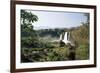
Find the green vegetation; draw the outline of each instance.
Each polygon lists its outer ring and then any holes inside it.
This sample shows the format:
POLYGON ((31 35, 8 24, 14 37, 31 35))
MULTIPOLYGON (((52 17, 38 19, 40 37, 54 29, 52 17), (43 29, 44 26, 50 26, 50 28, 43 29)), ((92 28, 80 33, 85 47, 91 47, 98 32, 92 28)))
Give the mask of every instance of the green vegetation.
POLYGON ((80 45, 76 50, 76 59, 79 60, 84 60, 89 59, 89 45, 80 45))
POLYGON ((34 14, 30 12, 24 11, 26 10, 21 10, 21 62, 37 62, 54 61, 65 61, 70 60, 69 57, 69 52, 70 54, 69 46, 67 45, 63 45, 65 46, 60 47, 59 38, 60 34, 66 32, 66 31, 70 31, 71 33, 72 38, 76 41, 77 45, 78 46, 74 47, 75 53, 75 60, 84 60, 89 59, 89 22, 87 23, 81 23, 84 25, 81 25, 81 26, 69 29, 65 28, 61 29, 55 28, 57 29, 48 29, 34 30, 34 25, 31 24, 34 23, 37 21, 38 21, 38 16, 37 16, 34 14))

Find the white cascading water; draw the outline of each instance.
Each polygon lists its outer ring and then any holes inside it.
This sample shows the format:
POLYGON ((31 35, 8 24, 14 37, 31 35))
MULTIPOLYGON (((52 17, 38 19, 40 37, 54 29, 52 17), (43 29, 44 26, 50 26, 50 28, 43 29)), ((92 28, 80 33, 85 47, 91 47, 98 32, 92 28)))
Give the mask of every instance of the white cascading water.
POLYGON ((70 37, 68 34, 68 32, 65 32, 64 39, 62 40, 67 46, 67 43, 70 43, 69 39, 70 37))
POLYGON ((75 46, 75 44, 74 44, 72 39, 71 41, 71 36, 70 32, 65 32, 64 37, 64 39, 62 34, 61 33, 60 38, 59 40, 63 42, 67 45, 69 43, 73 46, 75 46))
POLYGON ((59 41, 60 40, 61 42, 62 38, 62 35, 61 33, 59 41))
POLYGON ((64 39, 62 34, 61 33, 59 41, 60 40, 61 41, 62 39, 62 43, 63 42, 67 45, 69 42, 71 45, 70 36, 70 32, 65 32, 64 37, 64 39))
POLYGON ((67 41, 68 37, 68 32, 65 32, 63 41, 65 44, 68 40, 67 41))

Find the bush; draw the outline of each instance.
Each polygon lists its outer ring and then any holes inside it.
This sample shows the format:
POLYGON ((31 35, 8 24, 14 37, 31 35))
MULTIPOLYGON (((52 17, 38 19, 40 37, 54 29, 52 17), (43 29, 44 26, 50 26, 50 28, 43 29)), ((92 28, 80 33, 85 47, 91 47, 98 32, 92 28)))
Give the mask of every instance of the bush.
POLYGON ((89 46, 85 45, 81 45, 77 48, 76 49, 76 59, 79 60, 84 60, 89 59, 89 46))

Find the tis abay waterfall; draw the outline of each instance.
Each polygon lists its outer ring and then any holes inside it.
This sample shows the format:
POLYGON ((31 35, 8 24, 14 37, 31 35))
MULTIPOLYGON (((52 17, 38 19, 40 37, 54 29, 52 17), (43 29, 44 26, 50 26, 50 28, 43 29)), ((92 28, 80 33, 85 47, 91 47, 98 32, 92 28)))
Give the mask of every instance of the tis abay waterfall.
POLYGON ((63 42, 66 46, 69 42, 72 46, 74 46, 73 41, 71 37, 71 36, 70 32, 65 32, 65 33, 60 35, 60 42, 63 42))

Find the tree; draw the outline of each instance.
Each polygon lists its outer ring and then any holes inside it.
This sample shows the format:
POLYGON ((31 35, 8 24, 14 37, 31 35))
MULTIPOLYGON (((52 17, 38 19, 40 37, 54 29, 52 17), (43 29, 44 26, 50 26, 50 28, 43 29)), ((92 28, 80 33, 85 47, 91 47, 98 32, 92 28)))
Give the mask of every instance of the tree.
POLYGON ((32 31, 33 32, 35 33, 33 29, 33 27, 32 23, 36 22, 37 20, 38 22, 38 17, 32 13, 25 10, 21 10, 21 26, 22 36, 29 36, 33 35, 32 31))
POLYGON ((21 10, 21 23, 22 29, 28 29, 30 30, 28 31, 33 30, 33 25, 31 24, 35 22, 38 21, 38 17, 32 13, 25 10, 21 10))
POLYGON ((25 10, 21 10, 21 46, 23 47, 27 47, 28 46, 29 47, 33 45, 34 44, 30 44, 33 42, 38 40, 36 31, 33 29, 33 27, 32 23, 36 22, 37 20, 38 22, 38 17, 34 14, 30 12, 25 10))
POLYGON ((37 21, 38 19, 38 17, 32 13, 30 12, 25 11, 27 10, 21 10, 21 20, 22 22, 20 23, 25 24, 31 24, 37 21))

